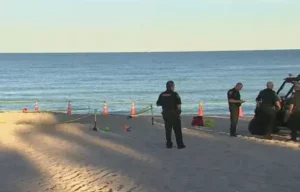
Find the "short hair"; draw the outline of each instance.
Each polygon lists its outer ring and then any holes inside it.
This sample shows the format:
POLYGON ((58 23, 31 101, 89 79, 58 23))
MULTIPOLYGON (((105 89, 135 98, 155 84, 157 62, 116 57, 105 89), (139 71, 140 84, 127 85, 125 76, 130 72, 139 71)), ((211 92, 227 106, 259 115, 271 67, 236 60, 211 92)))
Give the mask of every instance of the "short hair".
POLYGON ((174 87, 174 82, 172 81, 168 81, 166 84, 166 88, 168 89, 172 87, 173 85, 174 87))
POLYGON ((274 85, 274 83, 270 81, 268 81, 266 85, 268 88, 272 88, 274 85))
POLYGON ((240 82, 239 82, 235 85, 238 86, 242 86, 244 85, 240 82))

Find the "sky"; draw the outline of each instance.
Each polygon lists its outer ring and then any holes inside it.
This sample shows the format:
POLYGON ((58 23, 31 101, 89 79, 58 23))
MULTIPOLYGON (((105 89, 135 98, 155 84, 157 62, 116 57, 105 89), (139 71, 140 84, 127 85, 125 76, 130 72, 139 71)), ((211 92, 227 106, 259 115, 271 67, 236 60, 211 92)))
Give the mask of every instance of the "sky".
POLYGON ((0 0, 0 52, 121 52, 188 51, 239 50, 284 49, 300 49, 300 0, 0 0))

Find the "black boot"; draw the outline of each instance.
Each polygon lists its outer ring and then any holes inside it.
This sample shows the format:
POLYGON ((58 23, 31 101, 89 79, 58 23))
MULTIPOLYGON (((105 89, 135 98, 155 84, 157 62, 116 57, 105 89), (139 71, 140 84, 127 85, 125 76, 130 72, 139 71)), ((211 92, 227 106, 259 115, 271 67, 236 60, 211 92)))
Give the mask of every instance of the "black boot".
POLYGON ((166 144, 166 148, 170 148, 169 149, 173 147, 173 143, 171 142, 167 142, 166 144))

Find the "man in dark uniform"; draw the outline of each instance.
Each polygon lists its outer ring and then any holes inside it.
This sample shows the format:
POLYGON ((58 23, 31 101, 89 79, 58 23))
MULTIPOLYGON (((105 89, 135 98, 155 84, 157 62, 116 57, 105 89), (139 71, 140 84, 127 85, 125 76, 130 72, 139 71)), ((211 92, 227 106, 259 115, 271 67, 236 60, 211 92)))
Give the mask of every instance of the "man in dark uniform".
POLYGON ((267 82, 267 88, 261 91, 260 92, 256 99, 257 105, 261 113, 261 116, 264 120, 266 124, 266 130, 265 139, 272 139, 272 137, 271 135, 276 122, 276 111, 275 107, 277 106, 277 109, 280 110, 281 106, 279 100, 279 98, 273 89, 274 85, 273 82, 267 82))
POLYGON ((289 107, 289 112, 290 110, 291 114, 290 118, 288 122, 288 126, 291 130, 291 140, 293 141, 297 141, 297 131, 300 131, 300 83, 296 83, 295 86, 295 93, 291 103, 289 107))
POLYGON ((161 93, 157 101, 157 106, 162 106, 163 112, 162 110, 162 115, 165 122, 165 124, 166 144, 167 148, 172 148, 173 144, 171 140, 172 128, 174 129, 178 149, 186 148, 185 147, 182 137, 181 122, 180 116, 181 112, 181 99, 178 93, 174 92, 175 85, 173 81, 168 81, 166 85, 166 91, 161 93))
POLYGON ((236 131, 236 127, 238 122, 239 116, 239 107, 242 106, 240 105, 246 101, 242 100, 241 99, 240 91, 243 87, 243 84, 239 82, 240 83, 237 83, 235 87, 229 90, 228 89, 227 95, 229 107, 230 115, 230 135, 231 137, 235 137, 237 136, 236 131))

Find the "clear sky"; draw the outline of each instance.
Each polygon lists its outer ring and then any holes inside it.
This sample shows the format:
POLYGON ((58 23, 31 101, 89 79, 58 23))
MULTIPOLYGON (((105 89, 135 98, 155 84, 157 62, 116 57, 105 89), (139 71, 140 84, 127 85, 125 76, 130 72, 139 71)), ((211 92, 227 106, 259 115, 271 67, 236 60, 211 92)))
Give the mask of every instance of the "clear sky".
POLYGON ((105 52, 158 51, 192 51, 215 50, 249 50, 266 49, 300 49, 300 0, 0 0, 0 52, 105 52))

